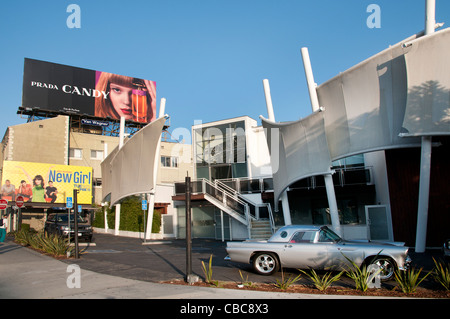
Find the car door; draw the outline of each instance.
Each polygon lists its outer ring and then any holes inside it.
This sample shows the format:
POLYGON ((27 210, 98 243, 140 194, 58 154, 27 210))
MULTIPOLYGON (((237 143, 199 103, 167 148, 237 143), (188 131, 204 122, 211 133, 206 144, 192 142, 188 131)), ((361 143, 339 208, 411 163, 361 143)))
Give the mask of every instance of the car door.
POLYGON ((354 261, 358 266, 362 263, 362 258, 361 249, 354 245, 348 243, 340 239, 338 240, 326 230, 321 229, 318 238, 318 243, 327 244, 327 260, 325 264, 325 269, 334 270, 348 270, 353 266, 349 260, 354 261))
POLYGON ((280 253, 280 260, 283 267, 290 268, 297 268, 306 269, 310 268, 319 269, 323 268, 327 259, 327 243, 317 243, 316 241, 317 231, 298 231, 293 235, 289 241, 284 244, 284 248, 280 253))

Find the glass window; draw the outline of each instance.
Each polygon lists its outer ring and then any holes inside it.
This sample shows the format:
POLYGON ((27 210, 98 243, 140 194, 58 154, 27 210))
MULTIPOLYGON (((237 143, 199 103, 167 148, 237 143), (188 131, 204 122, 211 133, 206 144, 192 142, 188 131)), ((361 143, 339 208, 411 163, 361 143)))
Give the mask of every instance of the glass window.
POLYGON ((305 231, 303 232, 299 232, 295 233, 291 240, 290 239, 290 243, 313 243, 314 241, 315 236, 316 232, 314 231, 305 231))
POLYGON ((176 157, 171 157, 171 167, 175 167, 174 168, 178 167, 178 158, 176 157))
POLYGON ((166 156, 161 156, 161 165, 162 167, 166 167, 177 168, 178 166, 178 157, 166 156))
POLYGON ((69 151, 69 157, 72 158, 81 159, 82 157, 82 149, 74 148, 70 148, 69 151))
POLYGON ((103 160, 103 151, 97 150, 91 150, 91 159, 103 160))
POLYGON ((319 235, 319 242, 336 242, 341 240, 341 238, 331 230, 329 228, 325 227, 321 229, 319 235))

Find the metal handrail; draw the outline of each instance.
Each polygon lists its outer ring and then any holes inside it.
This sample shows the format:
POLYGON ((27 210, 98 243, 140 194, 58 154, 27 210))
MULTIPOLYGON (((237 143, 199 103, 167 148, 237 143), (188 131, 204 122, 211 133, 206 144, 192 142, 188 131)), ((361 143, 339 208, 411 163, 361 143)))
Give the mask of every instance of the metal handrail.
POLYGON ((215 180, 214 183, 222 188, 226 189, 230 192, 235 195, 237 199, 240 199, 249 204, 255 207, 255 212, 256 210, 258 211, 257 215, 254 216, 255 219, 260 217, 259 216, 259 207, 266 207, 268 212, 270 224, 271 224, 272 233, 274 233, 275 227, 275 225, 273 217, 273 213, 271 207, 269 203, 256 203, 251 200, 244 197, 237 191, 225 184, 221 181, 219 180, 215 180))
MULTIPOLYGON (((192 193, 200 193, 206 194, 223 203, 223 205, 229 207, 235 212, 243 217, 246 221, 249 234, 252 226, 251 219, 256 220, 260 218, 259 209, 266 206, 269 218, 272 234, 275 230, 275 225, 271 205, 267 203, 256 203, 244 197, 237 191, 218 180, 212 182, 208 179, 202 178, 203 179, 193 180, 190 182, 195 186, 192 193), (252 210, 250 206, 254 207, 255 214, 252 214, 252 210)), ((177 191, 175 187, 175 193, 182 193, 177 191)), ((181 182, 179 186, 182 186, 181 182)))

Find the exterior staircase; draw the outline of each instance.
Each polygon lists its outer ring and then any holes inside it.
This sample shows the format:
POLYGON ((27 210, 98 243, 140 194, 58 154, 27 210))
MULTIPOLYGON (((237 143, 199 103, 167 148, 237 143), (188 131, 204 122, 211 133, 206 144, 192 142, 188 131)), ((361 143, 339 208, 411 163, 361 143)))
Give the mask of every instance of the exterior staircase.
POLYGON ((264 240, 265 240, 269 239, 272 235, 273 234, 271 224, 269 219, 261 219, 259 220, 252 220, 251 223, 251 239, 264 240))
POLYGON ((275 230, 275 227, 270 204, 264 203, 255 203, 246 198, 236 191, 218 180, 212 182, 206 179, 191 181, 192 194, 203 194, 205 199, 247 227, 249 239, 257 239, 261 240, 269 238, 275 230))

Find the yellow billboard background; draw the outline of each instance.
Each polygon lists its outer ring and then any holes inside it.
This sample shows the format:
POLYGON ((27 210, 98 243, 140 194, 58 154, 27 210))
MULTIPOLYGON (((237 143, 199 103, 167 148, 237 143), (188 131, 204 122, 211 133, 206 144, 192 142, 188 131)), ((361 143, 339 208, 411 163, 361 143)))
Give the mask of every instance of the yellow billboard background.
MULTIPOLYGON (((17 196, 21 181, 25 181, 28 188, 33 190, 34 195, 29 201, 34 202, 51 202, 51 199, 47 198, 43 194, 49 185, 49 181, 52 181, 53 185, 57 190, 55 203, 66 203, 66 197, 73 197, 73 188, 80 190, 77 196, 77 204, 92 204, 92 167, 76 166, 42 163, 11 161, 3 161, 2 187, 8 179, 11 184, 15 186, 17 196), (43 190, 39 188, 39 175, 41 176, 44 184, 43 190)), ((24 201, 28 201, 26 197, 24 201)))

